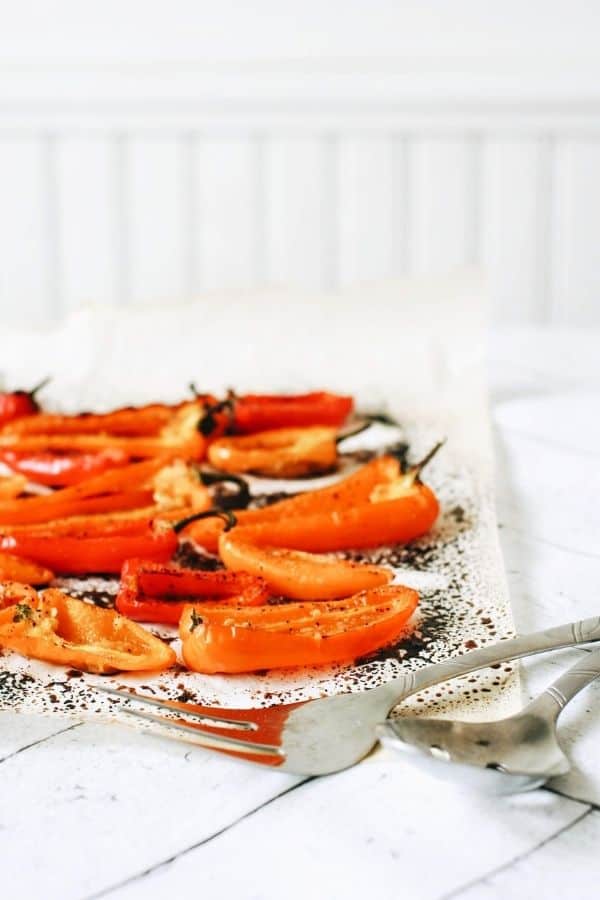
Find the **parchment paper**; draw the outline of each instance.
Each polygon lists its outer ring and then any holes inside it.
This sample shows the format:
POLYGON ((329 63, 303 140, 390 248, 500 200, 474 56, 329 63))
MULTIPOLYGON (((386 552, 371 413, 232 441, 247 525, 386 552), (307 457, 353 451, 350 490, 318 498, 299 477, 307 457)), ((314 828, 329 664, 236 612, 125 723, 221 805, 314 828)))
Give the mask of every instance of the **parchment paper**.
MULTIPOLYGON (((8 385, 27 386, 50 372, 54 379, 43 398, 50 406, 67 410, 101 409, 132 402, 179 399, 192 379, 201 390, 301 390, 320 387, 354 393, 362 410, 385 411, 397 417, 401 427, 376 426, 347 444, 344 474, 366 453, 402 441, 409 445, 409 458, 416 461, 438 438, 447 437, 447 444, 426 474, 441 498, 443 514, 433 534, 409 548, 389 548, 360 556, 392 564, 397 580, 420 589, 422 599, 417 624, 411 637, 354 666, 262 673, 243 676, 203 676, 180 669, 159 676, 102 678, 103 685, 128 685, 159 696, 237 707, 285 702, 373 686, 409 668, 417 668, 512 634, 512 619, 496 531, 490 434, 482 369, 485 292, 477 274, 464 272, 442 279, 425 279, 372 285, 337 295, 310 296, 286 290, 216 295, 185 304, 149 309, 83 308, 51 333, 1 333, 0 369, 8 385)), ((98 678, 27 660, 6 650, 0 658, 0 709, 87 716, 116 715, 110 701, 88 689, 98 678)), ((519 699, 514 667, 470 676, 407 702, 405 708, 484 719, 513 711, 519 699)), ((282 483, 253 479, 253 492, 306 489, 324 481, 282 483)), ((84 598, 93 586, 114 590, 109 583, 66 581, 61 584, 84 598)))

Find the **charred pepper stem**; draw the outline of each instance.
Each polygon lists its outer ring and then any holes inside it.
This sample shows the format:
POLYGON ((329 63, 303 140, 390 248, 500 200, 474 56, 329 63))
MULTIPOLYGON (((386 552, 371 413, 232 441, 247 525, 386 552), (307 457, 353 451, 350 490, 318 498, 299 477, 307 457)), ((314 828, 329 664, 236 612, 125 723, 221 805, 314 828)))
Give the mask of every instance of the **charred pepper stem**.
POLYGON ((209 472, 196 467, 196 471, 203 485, 208 486, 217 484, 230 482, 238 487, 237 493, 231 497, 225 497, 220 500, 222 508, 229 509, 243 508, 247 507, 250 500, 250 492, 247 481, 241 477, 234 474, 228 474, 216 472, 209 472))
POLYGON ((229 510, 213 508, 202 512, 196 513, 184 518, 173 524, 173 531, 177 534, 179 533, 190 524, 195 521, 211 517, 220 517, 225 523, 224 532, 231 530, 237 524, 237 520, 234 514, 229 510))
POLYGON ((444 445, 447 442, 445 437, 444 439, 435 444, 435 446, 417 463, 409 468, 407 475, 411 476, 415 482, 420 482, 420 477, 421 473, 425 467, 444 445))
POLYGON ((52 380, 51 376, 47 376, 30 390, 26 392, 32 400, 36 400, 35 399, 36 394, 46 386, 52 380))
MULTIPOLYGON (((217 413, 226 412, 228 419, 226 429, 228 432, 232 428, 235 416, 235 405, 237 401, 237 397, 234 391, 230 389, 225 399, 206 406, 204 414, 197 424, 198 431, 205 437, 209 437, 215 430, 218 424, 216 417, 217 413)), ((195 393, 195 387, 192 382, 190 386, 195 393)))
POLYGON ((359 422, 349 427, 344 431, 339 433, 335 439, 336 446, 338 446, 344 441, 352 437, 354 437, 362 433, 370 428, 372 424, 370 420, 359 422))

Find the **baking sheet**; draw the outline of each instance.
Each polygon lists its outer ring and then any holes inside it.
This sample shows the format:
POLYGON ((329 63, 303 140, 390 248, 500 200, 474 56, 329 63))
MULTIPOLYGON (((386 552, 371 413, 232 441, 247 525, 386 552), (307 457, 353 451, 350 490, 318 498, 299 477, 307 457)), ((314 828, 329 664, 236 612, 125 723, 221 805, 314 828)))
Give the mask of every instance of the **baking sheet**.
MULTIPOLYGON (((201 389, 220 390, 231 384, 247 389, 297 390, 316 386, 355 392, 363 408, 394 413, 400 428, 378 425, 347 443, 346 472, 362 457, 399 442, 407 443, 410 460, 415 461, 443 436, 448 443, 427 469, 427 478, 440 497, 443 513, 433 533, 410 547, 389 547, 359 557, 392 564, 397 580, 420 590, 421 604, 412 636, 354 666, 259 673, 243 676, 203 676, 180 668, 161 675, 102 677, 103 685, 129 686, 157 696, 232 707, 267 705, 369 688, 400 674, 513 634, 512 618, 496 531, 490 434, 481 364, 481 282, 472 275, 461 274, 450 279, 388 284, 342 295, 317 299, 287 292, 229 296, 153 311, 88 309, 74 316, 52 335, 0 335, 0 357, 11 383, 29 383, 42 373, 53 372, 52 405, 60 408, 107 407, 129 402, 181 396, 182 386, 193 377, 201 389), (23 366, 27 348, 36 350, 35 365, 23 366)), ((89 689, 99 678, 30 661, 6 650, 0 658, 0 709, 81 716, 120 715, 113 701, 89 689)), ((404 705, 431 713, 483 718, 512 712, 519 700, 514 666, 509 665, 434 688, 404 705)), ((307 489, 322 481, 282 483, 254 479, 254 492, 307 489)), ((115 592, 107 580, 85 584, 78 580, 63 583, 79 596, 90 597, 92 587, 115 592)))

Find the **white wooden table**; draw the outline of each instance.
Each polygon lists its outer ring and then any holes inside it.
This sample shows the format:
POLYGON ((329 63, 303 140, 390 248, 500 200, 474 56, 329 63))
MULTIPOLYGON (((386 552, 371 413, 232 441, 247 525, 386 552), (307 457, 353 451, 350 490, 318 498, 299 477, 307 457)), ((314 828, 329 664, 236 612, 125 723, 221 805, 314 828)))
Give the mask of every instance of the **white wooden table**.
MULTIPOLYGON (((563 735, 574 765, 572 773, 533 793, 505 799, 484 797, 429 778, 395 760, 371 761, 332 777, 308 780, 249 767, 207 752, 123 728, 0 714, 0 846, 2 898, 56 900, 101 896, 132 899, 183 896, 267 900, 343 897, 347 900, 407 898, 528 898, 532 895, 583 899, 597 897, 600 867, 600 682, 579 696, 563 715, 563 735)), ((522 631, 600 612, 600 334, 529 331, 496 334, 489 352, 496 442, 499 522, 518 628, 522 631)), ((568 652, 526 666, 526 691, 534 691, 585 650, 568 652)))

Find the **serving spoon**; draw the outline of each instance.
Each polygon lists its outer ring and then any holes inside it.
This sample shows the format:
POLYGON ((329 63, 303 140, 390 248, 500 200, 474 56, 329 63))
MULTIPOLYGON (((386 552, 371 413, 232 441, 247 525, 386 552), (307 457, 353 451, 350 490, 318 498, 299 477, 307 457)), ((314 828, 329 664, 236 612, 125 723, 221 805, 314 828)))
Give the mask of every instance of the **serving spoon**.
POLYGON ((600 676, 600 650, 589 653, 565 672, 519 713, 496 721, 478 723, 422 717, 388 719, 376 729, 380 742, 396 751, 404 751, 406 758, 441 778, 458 779, 469 785, 496 793, 512 793, 534 789, 553 777, 565 774, 570 770, 570 764, 558 741, 557 720, 567 703, 580 691, 600 676))

